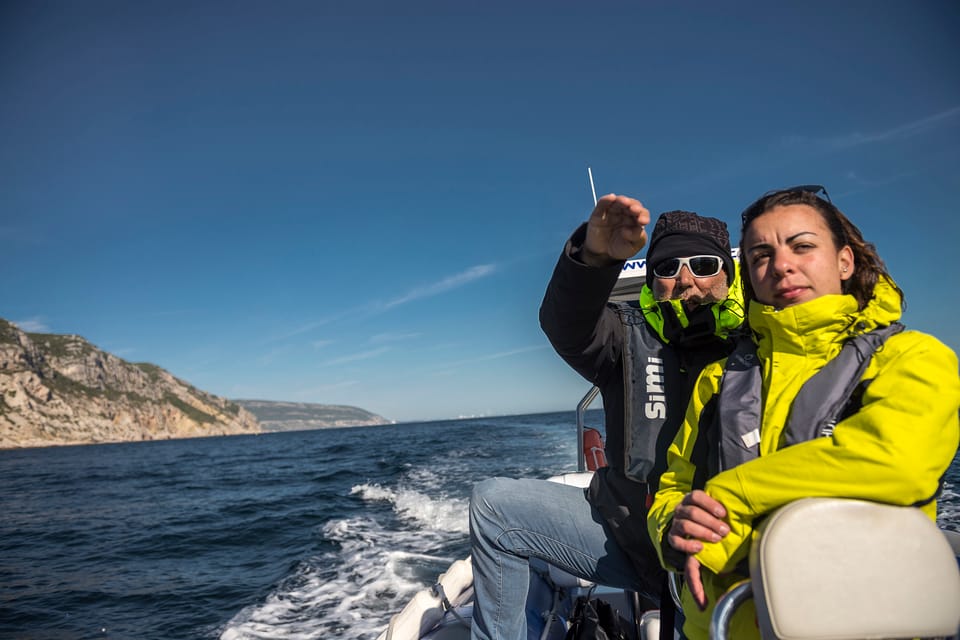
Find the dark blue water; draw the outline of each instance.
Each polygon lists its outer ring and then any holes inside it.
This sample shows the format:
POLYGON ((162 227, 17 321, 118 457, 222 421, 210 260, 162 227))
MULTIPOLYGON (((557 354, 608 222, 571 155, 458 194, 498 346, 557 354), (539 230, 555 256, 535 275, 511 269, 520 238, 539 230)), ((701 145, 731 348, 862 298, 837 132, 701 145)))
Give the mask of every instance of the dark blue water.
MULTIPOLYGON (((477 480, 494 474, 542 477, 575 469, 576 444, 573 413, 565 413, 189 440, 0 451, 0 638, 72 639, 79 638, 144 639, 374 639, 415 591, 430 583, 453 560, 468 553, 466 508, 470 489, 477 480)), ((941 509, 941 524, 960 530, 960 462, 954 461, 941 509)))
POLYGON ((374 638, 411 594, 442 572, 449 562, 467 553, 467 500, 472 483, 493 473, 544 476, 576 467, 573 413, 185 440, 0 451, 0 638, 374 638))

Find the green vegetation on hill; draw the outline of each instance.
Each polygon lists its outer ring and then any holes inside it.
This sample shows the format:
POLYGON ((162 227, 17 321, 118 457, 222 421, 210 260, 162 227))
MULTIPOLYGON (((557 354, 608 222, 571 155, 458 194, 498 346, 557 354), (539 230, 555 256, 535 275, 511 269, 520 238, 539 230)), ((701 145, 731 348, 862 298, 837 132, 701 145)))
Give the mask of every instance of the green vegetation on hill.
POLYGON ((145 362, 139 362, 137 363, 131 363, 136 367, 145 373, 148 377, 150 381, 155 383, 160 380, 160 375, 163 370, 158 366, 154 364, 145 362))
POLYGON ((1 318, 0 319, 0 343, 11 343, 15 342, 17 333, 13 324, 1 318))
POLYGON ((59 358, 70 356, 87 355, 95 351, 95 347, 88 342, 73 335, 48 334, 44 333, 28 333, 27 334, 34 343, 43 350, 46 356, 59 358))
POLYGON ((201 424, 211 424, 216 422, 216 418, 209 414, 200 410, 185 402, 172 393, 165 393, 163 397, 164 401, 176 407, 186 415, 201 424))

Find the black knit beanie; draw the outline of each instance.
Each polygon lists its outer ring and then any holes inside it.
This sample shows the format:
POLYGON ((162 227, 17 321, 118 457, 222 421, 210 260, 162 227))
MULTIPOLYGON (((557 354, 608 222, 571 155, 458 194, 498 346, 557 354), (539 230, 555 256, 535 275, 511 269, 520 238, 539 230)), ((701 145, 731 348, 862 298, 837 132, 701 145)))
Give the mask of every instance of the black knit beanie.
POLYGON ((678 210, 662 213, 656 223, 649 244, 646 259, 646 284, 652 287, 654 266, 667 259, 697 255, 715 255, 721 257, 727 276, 727 284, 731 285, 735 274, 728 231, 726 223, 716 218, 700 216, 692 212, 678 210))

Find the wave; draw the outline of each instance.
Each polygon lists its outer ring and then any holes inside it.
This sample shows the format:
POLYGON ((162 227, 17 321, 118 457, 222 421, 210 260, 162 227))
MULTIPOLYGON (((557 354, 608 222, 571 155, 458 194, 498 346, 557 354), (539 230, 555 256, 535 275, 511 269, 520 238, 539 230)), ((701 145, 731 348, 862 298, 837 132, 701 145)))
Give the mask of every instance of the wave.
POLYGON ((960 487, 948 481, 945 481, 942 492, 938 499, 938 505, 937 524, 941 528, 960 532, 960 487))
POLYGON ((301 561, 263 602, 243 609, 230 621, 220 635, 220 640, 235 640, 331 638, 374 639, 385 628, 392 614, 400 609, 425 583, 444 571, 451 562, 465 552, 469 502, 464 498, 430 495, 425 491, 442 486, 442 477, 429 470, 411 469, 395 487, 366 483, 353 486, 349 493, 364 502, 356 515, 328 521, 322 528, 322 537, 335 549, 301 561), (370 504, 389 505, 395 519, 370 517, 370 504))
POLYGON ((411 489, 395 489, 385 488, 375 484, 365 484, 353 487, 350 494, 359 495, 367 501, 382 501, 391 504, 396 514, 409 524, 420 528, 417 535, 434 532, 466 534, 468 530, 467 521, 467 501, 460 499, 434 499, 419 491, 411 489))

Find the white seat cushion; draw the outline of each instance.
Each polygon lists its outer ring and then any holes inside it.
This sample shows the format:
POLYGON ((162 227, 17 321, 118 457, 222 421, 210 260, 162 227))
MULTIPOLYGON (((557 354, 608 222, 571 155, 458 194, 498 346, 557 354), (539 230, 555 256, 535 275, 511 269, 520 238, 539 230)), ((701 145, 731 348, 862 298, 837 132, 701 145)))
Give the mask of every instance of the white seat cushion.
POLYGON ((903 638, 953 636, 960 627, 960 573, 955 556, 944 534, 919 509, 840 499, 812 498, 791 503, 771 515, 761 527, 762 535, 751 551, 751 574, 762 637, 784 640, 836 640, 874 638, 903 638))

